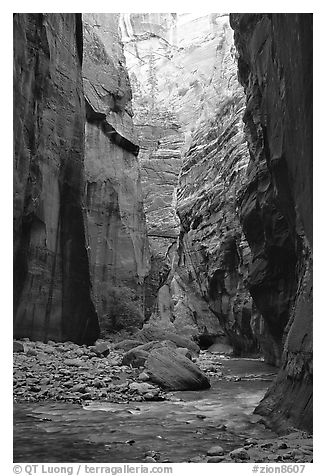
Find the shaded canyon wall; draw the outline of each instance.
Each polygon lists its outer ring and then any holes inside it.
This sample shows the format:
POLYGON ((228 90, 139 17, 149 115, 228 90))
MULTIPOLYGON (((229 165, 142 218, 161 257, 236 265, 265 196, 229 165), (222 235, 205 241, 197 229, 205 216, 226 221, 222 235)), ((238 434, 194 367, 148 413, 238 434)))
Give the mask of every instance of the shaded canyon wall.
POLYGON ((139 147, 134 132, 131 103, 131 89, 127 72, 119 28, 119 14, 83 14, 84 45, 83 79, 86 104, 85 196, 87 242, 95 305, 103 332, 142 325, 144 313, 143 293, 144 279, 149 270, 149 251, 142 197, 138 158, 139 147))
POLYGON ((245 89, 247 101, 244 119, 250 157, 246 183, 239 198, 242 225, 252 252, 249 280, 249 289, 279 349, 279 356, 282 352, 281 368, 276 381, 259 406, 257 412, 271 417, 277 424, 284 423, 312 430, 312 56, 312 14, 231 14, 231 23, 239 56, 238 62, 239 78, 245 89))
POLYGON ((81 70, 82 66, 82 26, 80 14, 14 14, 14 337, 28 337, 34 340, 70 340, 81 343, 93 342, 98 334, 97 317, 91 297, 89 267, 86 249, 82 203, 84 172, 84 105, 81 70))

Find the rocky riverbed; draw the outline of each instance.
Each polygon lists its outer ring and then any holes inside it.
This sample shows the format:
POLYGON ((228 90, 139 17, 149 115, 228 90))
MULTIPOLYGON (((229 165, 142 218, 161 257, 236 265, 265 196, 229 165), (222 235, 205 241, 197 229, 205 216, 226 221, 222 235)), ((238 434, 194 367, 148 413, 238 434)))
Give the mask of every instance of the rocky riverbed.
POLYGON ((95 346, 79 346, 71 342, 60 343, 50 342, 46 344, 39 342, 30 342, 27 338, 15 345, 25 349, 21 352, 14 352, 14 398, 16 402, 35 402, 45 400, 78 403, 97 400, 107 402, 121 402, 151 400, 162 400, 166 397, 159 387, 142 381, 141 371, 128 365, 122 365, 124 350, 114 350, 113 344, 100 342, 95 346))
MULTIPOLYGON (((278 436, 265 426, 262 418, 253 414, 253 410, 275 375, 275 368, 268 366, 258 359, 238 359, 202 350, 197 357, 188 357, 210 380, 211 388, 204 390, 168 391, 151 382, 144 366, 133 367, 122 363, 133 339, 124 340, 122 344, 98 340, 95 346, 79 346, 70 342, 62 343, 50 342, 46 344, 25 339, 14 343, 15 461, 59 461, 63 456, 66 461, 77 461, 81 454, 78 449, 75 460, 73 454, 75 444, 97 444, 93 455, 94 461, 119 462, 205 462, 212 463, 235 462, 312 462, 312 439, 308 434, 294 430, 285 435, 278 436), (59 452, 56 457, 52 453, 60 440, 64 446, 66 454, 59 452), (54 445, 48 445, 42 453, 43 442, 53 440, 54 445), (94 425, 101 434, 96 440, 92 429, 94 425), (176 441, 183 437, 185 444, 178 447, 176 441), (67 423, 70 430, 66 436, 67 423), (23 444, 26 438, 26 452, 23 444)), ((85 461, 90 459, 85 452, 85 461)))

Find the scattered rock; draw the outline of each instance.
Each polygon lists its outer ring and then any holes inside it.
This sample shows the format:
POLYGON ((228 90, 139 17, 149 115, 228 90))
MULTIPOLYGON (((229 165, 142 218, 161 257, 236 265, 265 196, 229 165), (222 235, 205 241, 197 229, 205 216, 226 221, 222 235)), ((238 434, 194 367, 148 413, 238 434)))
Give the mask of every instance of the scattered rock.
POLYGON ((284 460, 288 459, 292 459, 292 453, 290 452, 288 452, 282 455, 282 456, 284 460))
POLYGON ((206 415, 198 414, 195 416, 199 419, 203 419, 202 420, 206 419, 206 415))
POLYGON ((157 454, 156 451, 152 450, 149 450, 145 452, 144 454, 145 458, 147 456, 154 458, 157 454))
POLYGON ((287 449, 288 447, 288 446, 285 442, 281 442, 277 447, 277 449, 287 449))
POLYGON ((225 431, 227 430, 227 426, 225 424, 221 424, 217 426, 216 429, 216 430, 221 431, 225 431))
POLYGON ((138 379, 142 381, 146 381, 149 380, 149 377, 147 373, 143 372, 141 372, 138 377, 138 379))
POLYGON ((203 457, 201 456, 196 456, 192 458, 188 461, 191 463, 199 463, 203 462, 203 457))
POLYGON ((26 354, 28 356, 36 356, 38 355, 38 351, 37 353, 36 349, 32 348, 28 348, 30 349, 27 349, 26 354))
POLYGON ((13 343, 13 352, 24 352, 25 348, 24 350, 24 346, 21 342, 15 341, 13 343))
POLYGON ((257 445, 257 440, 253 438, 249 438, 245 440, 245 443, 249 445, 257 445))
POLYGON ((301 457, 302 456, 302 452, 301 449, 296 448, 291 451, 291 456, 296 459, 301 457))
POLYGON ((101 355, 105 357, 107 357, 110 353, 110 345, 106 342, 100 342, 95 345, 95 349, 94 349, 97 355, 101 355))
POLYGON ((224 449, 220 446, 213 446, 207 451, 207 455, 210 456, 220 456, 224 454, 224 449))
POLYGON ((81 384, 77 384, 73 386, 72 386, 70 390, 72 391, 70 392, 75 392, 84 393, 86 390, 86 385, 81 384))
POLYGON ((215 457, 211 457, 207 459, 207 463, 218 463, 224 460, 226 458, 223 456, 213 456, 215 457))
POLYGON ((262 444, 259 446, 262 448, 269 448, 273 446, 273 443, 271 442, 267 442, 262 444))
POLYGON ((152 385, 144 382, 145 383, 140 383, 134 382, 129 385, 129 387, 130 389, 135 391, 140 394, 144 394, 153 389, 155 389, 156 388, 152 385))
POLYGON ((87 368, 84 361, 80 359, 65 359, 64 362, 64 364, 68 366, 83 367, 87 368))
POLYGON ((249 460, 250 458, 250 457, 247 451, 243 448, 239 448, 230 452, 229 454, 232 459, 249 460))

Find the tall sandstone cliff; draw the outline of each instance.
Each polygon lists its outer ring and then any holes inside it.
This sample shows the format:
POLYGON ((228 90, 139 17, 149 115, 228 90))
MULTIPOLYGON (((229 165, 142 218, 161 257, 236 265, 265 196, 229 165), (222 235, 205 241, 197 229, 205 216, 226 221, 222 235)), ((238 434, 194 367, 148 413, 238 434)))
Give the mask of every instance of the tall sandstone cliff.
POLYGON ((180 246, 181 263, 188 271, 192 281, 220 324, 227 338, 224 342, 230 343, 236 354, 256 353, 263 349, 267 358, 273 353, 273 344, 267 337, 261 317, 254 305, 246 284, 251 256, 250 250, 241 228, 237 205, 238 192, 244 183, 249 157, 244 135, 242 119, 245 102, 243 90, 237 80, 237 69, 233 39, 233 33, 227 22, 220 34, 220 41, 215 54, 215 65, 210 87, 211 102, 215 105, 204 111, 196 122, 189 147, 184 155, 177 195, 177 208, 181 223, 180 246))
POLYGON ((245 89, 247 102, 244 118, 250 158, 246 182, 239 199, 242 226, 252 252, 252 261, 249 278, 249 289, 278 347, 281 357, 281 368, 276 381, 257 409, 258 413, 270 416, 278 424, 285 420, 290 424, 311 430, 312 426, 312 14, 231 14, 231 23, 239 56, 238 62, 239 78, 245 89))
POLYGON ((84 40, 83 80, 86 105, 85 198, 87 241, 95 306, 99 317, 101 327, 104 332, 127 327, 139 327, 143 321, 143 295, 144 279, 149 270, 149 251, 142 197, 138 157, 139 148, 134 132, 131 103, 131 89, 127 72, 119 28, 119 14, 83 14, 84 40))
MULTIPOLYGON (((215 270, 208 279, 204 276, 212 266, 199 243, 203 238, 201 228, 211 229, 209 241, 213 236, 213 227, 209 223, 209 211, 201 224, 202 216, 197 221, 198 230, 187 234, 197 211, 196 202, 200 203, 199 207, 210 207, 209 199, 202 189, 208 187, 218 174, 237 173, 249 160, 242 131, 241 113, 244 103, 243 92, 237 81, 232 33, 227 14, 122 14, 120 22, 133 94, 134 119, 140 146, 140 162, 145 211, 151 250, 151 269, 146 288, 146 312, 150 319, 165 325, 173 323, 175 331, 201 339, 203 345, 216 337, 224 337, 226 328, 235 347, 244 351, 258 350, 258 342, 251 329, 251 297, 243 284, 243 270, 238 274, 238 262, 233 266, 230 259, 228 266, 236 268, 229 283, 223 283, 228 271, 222 271, 223 288, 218 299, 209 299, 208 287, 215 270), (220 144, 230 152, 228 165, 223 172, 204 159, 209 150, 212 156, 220 144), (224 123, 217 126, 210 118, 215 117, 217 101, 223 103, 217 116, 224 123), (181 243, 179 247, 180 219, 182 224, 181 243), (232 303, 221 303, 222 295, 232 303), (233 110, 238 115, 232 123, 233 110), (177 186, 179 190, 178 205, 176 194, 177 186), (182 169, 181 182, 178 177, 182 169), (202 264, 204 269, 196 270, 202 264), (203 147, 208 140, 209 146, 203 147)), ((234 225, 235 210, 227 217, 230 230, 235 226, 234 237, 240 229, 239 219, 234 225)), ((227 213, 229 197, 219 207, 220 214, 227 213)), ((261 334, 261 320, 256 312, 255 325, 261 334)), ((216 242, 211 248, 211 257, 217 251, 216 242)), ((228 187, 225 178, 220 179, 221 186, 228 187)), ((232 188, 237 189, 238 175, 232 188)), ((217 291, 211 289, 211 295, 217 295, 217 291)), ((246 244, 248 262, 250 252, 246 244)), ((224 237, 226 229, 220 233, 224 237)))
POLYGON ((98 334, 98 321, 91 297, 89 268, 85 242, 84 217, 82 206, 83 184, 84 134, 85 117, 82 82, 82 31, 81 14, 14 14, 14 336, 41 340, 54 339, 89 343, 94 341, 98 334))

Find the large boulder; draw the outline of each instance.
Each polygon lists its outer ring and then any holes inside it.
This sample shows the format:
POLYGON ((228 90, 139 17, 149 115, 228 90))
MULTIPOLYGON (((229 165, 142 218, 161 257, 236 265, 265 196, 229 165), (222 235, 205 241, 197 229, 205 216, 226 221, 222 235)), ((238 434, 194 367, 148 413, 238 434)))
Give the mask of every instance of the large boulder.
POLYGON ((187 348, 193 354, 198 355, 200 350, 199 346, 193 341, 189 339, 176 334, 174 332, 170 331, 163 327, 155 325, 145 325, 141 331, 137 335, 137 339, 143 340, 144 342, 157 341, 171 341, 175 343, 177 347, 187 348))
POLYGON ((110 344, 107 342, 99 342, 94 346, 92 348, 97 355, 101 357, 106 357, 109 355, 110 351, 110 344))
POLYGON ((19 352, 24 352, 24 347, 23 343, 22 343, 18 341, 14 341, 13 344, 13 351, 14 353, 19 352))
POLYGON ((190 360, 175 349, 167 346, 151 350, 147 358, 145 364, 145 369, 152 382, 157 384, 165 390, 195 390, 206 389, 210 387, 209 381, 205 374, 190 360))
POLYGON ((130 350, 124 354, 122 362, 123 365, 132 365, 132 367, 143 367, 148 356, 150 351, 154 349, 169 347, 170 348, 176 349, 176 345, 170 341, 153 341, 136 347, 130 350))

